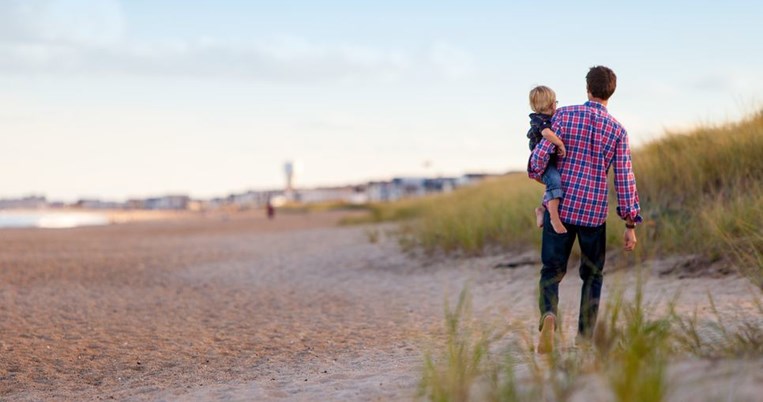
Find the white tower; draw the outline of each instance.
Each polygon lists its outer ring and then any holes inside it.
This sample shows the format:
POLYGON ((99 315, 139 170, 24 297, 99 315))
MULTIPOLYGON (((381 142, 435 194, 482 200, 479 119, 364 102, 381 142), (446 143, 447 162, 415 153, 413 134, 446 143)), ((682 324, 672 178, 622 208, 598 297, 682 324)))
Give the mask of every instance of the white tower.
POLYGON ((286 161, 283 167, 286 180, 285 195, 288 200, 293 200, 294 196, 295 182, 295 178, 301 170, 301 164, 297 161, 286 161))
POLYGON ((286 178, 286 184, 285 191, 288 193, 292 191, 293 189, 294 167, 294 166, 293 162, 289 161, 288 161, 284 163, 284 171, 286 178))

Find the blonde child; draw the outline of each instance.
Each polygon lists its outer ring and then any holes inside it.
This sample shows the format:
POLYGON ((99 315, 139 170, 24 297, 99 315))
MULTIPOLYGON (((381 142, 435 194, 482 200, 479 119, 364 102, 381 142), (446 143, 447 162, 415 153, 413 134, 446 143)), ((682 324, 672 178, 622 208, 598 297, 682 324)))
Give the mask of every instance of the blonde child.
MULTIPOLYGON (((537 86, 530 91, 529 96, 530 106, 534 113, 529 114, 531 127, 527 134, 531 152, 543 138, 552 143, 556 148, 556 156, 552 156, 547 168, 542 175, 542 181, 546 186, 546 191, 544 195, 544 201, 549 213, 551 225, 556 233, 566 233, 567 231, 560 219, 558 209, 563 193, 560 174, 556 167, 556 157, 565 157, 566 151, 564 144, 551 128, 551 119, 556 109, 556 96, 553 90, 545 86, 537 86)), ((542 205, 535 209, 537 226, 542 228, 545 209, 542 205)))

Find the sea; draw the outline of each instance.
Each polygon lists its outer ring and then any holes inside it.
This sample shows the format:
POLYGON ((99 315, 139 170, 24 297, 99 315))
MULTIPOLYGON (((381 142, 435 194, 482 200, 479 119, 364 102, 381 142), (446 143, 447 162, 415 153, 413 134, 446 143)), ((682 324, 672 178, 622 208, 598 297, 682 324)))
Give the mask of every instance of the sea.
POLYGON ((86 226, 106 225, 110 223, 109 217, 104 214, 87 212, 50 211, 0 211, 0 228, 47 228, 51 229, 70 228, 86 226))

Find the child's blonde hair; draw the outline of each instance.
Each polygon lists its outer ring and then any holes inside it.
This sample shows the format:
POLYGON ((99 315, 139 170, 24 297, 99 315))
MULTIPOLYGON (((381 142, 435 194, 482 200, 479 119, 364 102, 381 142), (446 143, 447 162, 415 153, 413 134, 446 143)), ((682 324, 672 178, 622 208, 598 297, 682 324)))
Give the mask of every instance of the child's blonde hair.
POLYGON ((537 86, 530 91, 529 96, 529 100, 531 108, 535 113, 553 114, 556 102, 556 96, 554 91, 548 87, 544 86, 537 86))

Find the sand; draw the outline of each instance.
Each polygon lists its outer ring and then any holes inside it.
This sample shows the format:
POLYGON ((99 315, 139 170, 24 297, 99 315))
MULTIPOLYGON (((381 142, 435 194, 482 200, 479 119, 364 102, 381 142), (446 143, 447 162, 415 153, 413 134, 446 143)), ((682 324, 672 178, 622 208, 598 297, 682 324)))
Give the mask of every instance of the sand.
MULTIPOLYGON (((480 258, 427 260, 402 254, 390 232, 395 226, 336 227, 343 213, 281 215, 273 222, 251 213, 159 221, 141 221, 109 226, 53 230, 15 229, 0 232, 0 399, 19 400, 125 399, 130 400, 409 400, 415 395, 424 351, 441 336, 443 300, 455 297, 466 283, 472 288, 475 316, 489 323, 519 322, 530 335, 537 324, 536 302, 537 252, 480 258), (494 269, 497 264, 513 261, 531 262, 511 269, 494 269), (380 234, 378 242, 370 242, 370 230, 380 234)), ((681 290, 681 309, 709 314, 706 293, 713 288, 719 310, 730 316, 759 314, 743 295, 755 290, 744 279, 734 276, 684 278, 654 274, 645 289, 658 310, 667 296, 681 290)), ((733 400, 748 400, 761 390, 761 360, 715 365, 699 360, 678 363, 670 370, 677 379, 675 398, 693 394, 727 399, 728 392, 735 392, 733 400), (716 393, 702 393, 701 384, 716 393)), ((579 280, 573 264, 562 286, 562 302, 575 315, 579 280)), ((626 268, 607 276, 605 287, 617 283, 633 288, 634 273, 626 268)), ((575 319, 567 319, 565 324, 570 332, 575 319)))

